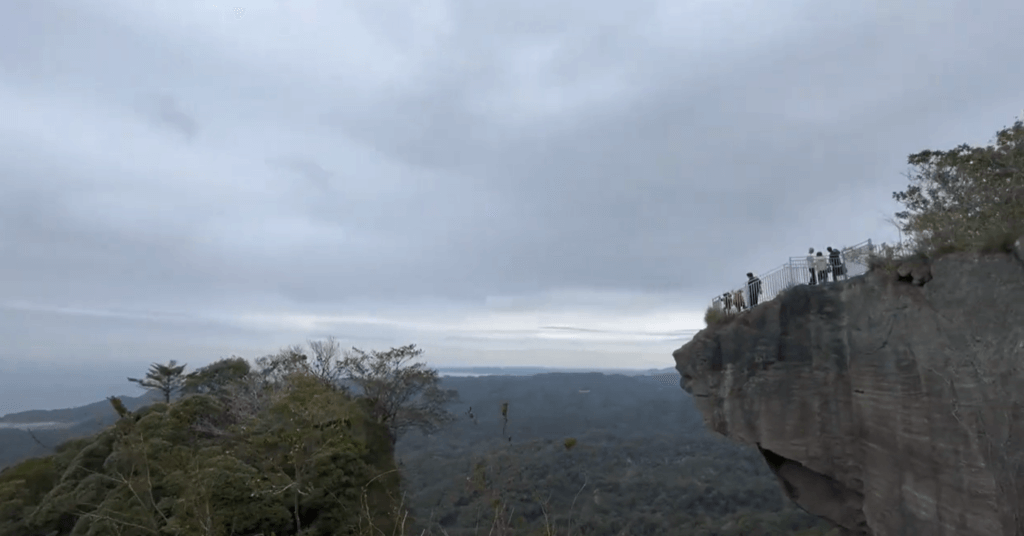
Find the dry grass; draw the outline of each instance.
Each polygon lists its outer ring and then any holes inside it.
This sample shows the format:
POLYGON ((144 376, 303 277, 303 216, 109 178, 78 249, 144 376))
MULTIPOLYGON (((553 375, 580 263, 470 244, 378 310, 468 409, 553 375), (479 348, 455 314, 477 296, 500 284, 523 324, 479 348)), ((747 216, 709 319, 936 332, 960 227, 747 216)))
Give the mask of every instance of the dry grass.
POLYGON ((713 306, 709 306, 706 310, 704 317, 704 320, 707 326, 717 325, 724 322, 729 314, 724 311, 713 306))
POLYGON ((739 312, 724 311, 713 306, 709 306, 706 311, 704 317, 705 322, 708 327, 727 324, 739 316, 739 312))
POLYGON ((919 260, 926 261, 930 256, 920 249, 916 250, 906 245, 900 245, 890 246, 884 243, 880 249, 880 253, 867 257, 868 272, 879 271, 894 273, 901 263, 910 260, 919 260))
POLYGON ((881 270, 894 273, 901 263, 909 261, 917 261, 928 262, 950 254, 970 252, 985 254, 1001 254, 1012 253, 1016 240, 1024 234, 1024 227, 1018 228, 993 228, 969 242, 939 241, 933 242, 929 247, 905 244, 892 246, 884 244, 880 247, 880 252, 867 258, 869 271, 881 270))

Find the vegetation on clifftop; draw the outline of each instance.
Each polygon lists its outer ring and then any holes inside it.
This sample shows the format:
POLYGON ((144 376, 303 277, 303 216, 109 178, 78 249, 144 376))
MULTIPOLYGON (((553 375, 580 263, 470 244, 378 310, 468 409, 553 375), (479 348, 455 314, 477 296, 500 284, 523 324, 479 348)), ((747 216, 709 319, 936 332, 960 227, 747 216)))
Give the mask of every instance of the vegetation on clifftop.
POLYGON ((872 263, 875 268, 890 266, 894 260, 912 257, 932 258, 957 251, 975 251, 983 253, 1009 252, 1018 238, 1024 234, 1024 122, 1017 120, 1013 125, 998 131, 992 145, 975 147, 964 144, 947 151, 925 150, 907 157, 912 170, 908 175, 910 182, 906 190, 893 193, 893 198, 904 206, 904 210, 896 213, 893 222, 907 238, 902 245, 885 249, 872 263))

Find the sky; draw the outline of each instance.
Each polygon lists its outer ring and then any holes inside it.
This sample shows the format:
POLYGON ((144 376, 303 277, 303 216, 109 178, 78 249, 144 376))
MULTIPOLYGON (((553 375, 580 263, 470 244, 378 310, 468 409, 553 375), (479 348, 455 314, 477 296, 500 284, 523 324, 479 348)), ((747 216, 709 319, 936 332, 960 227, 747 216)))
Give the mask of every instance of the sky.
POLYGON ((763 273, 812 248, 897 240, 892 192, 906 188, 906 157, 921 150, 987 143, 1024 110, 1024 42, 1019 37, 1024 4, 1015 0, 678 1, 536 0, 209 0, 10 0, 0 3, 0 393, 0 413, 75 406, 112 394, 140 394, 123 378, 142 375, 151 363, 175 359, 192 369, 234 354, 252 359, 287 345, 332 335, 344 345, 376 350, 415 342, 430 366, 525 365, 589 368, 661 368, 673 366, 671 353, 699 329, 710 298, 742 283, 748 271, 763 273))

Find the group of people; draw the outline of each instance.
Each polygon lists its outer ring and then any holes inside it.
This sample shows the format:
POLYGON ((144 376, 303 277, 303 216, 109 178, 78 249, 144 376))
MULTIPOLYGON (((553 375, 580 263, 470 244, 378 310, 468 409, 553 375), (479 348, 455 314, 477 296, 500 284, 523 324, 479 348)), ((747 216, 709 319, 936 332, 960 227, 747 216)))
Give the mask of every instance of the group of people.
MULTIPOLYGON (((816 254, 812 246, 806 259, 808 268, 810 272, 810 286, 828 282, 829 273, 832 274, 833 281, 839 281, 840 276, 845 279, 846 272, 844 263, 839 249, 831 247, 825 248, 829 253, 827 257, 820 250, 816 254)), ((746 306, 743 290, 736 290, 731 292, 727 292, 722 295, 722 304, 727 312, 734 307, 739 311, 745 310, 746 306)), ((758 305, 762 289, 761 280, 752 273, 747 273, 747 295, 750 299, 750 308, 758 305)))
POLYGON ((809 253, 806 259, 808 268, 810 272, 810 279, 809 284, 814 285, 828 282, 828 274, 832 274, 833 282, 838 281, 841 276, 845 277, 845 268, 839 249, 831 247, 826 248, 829 253, 827 259, 820 250, 815 254, 814 248, 809 248, 809 253))
MULTIPOLYGON (((730 311, 734 307, 739 311, 745 310, 746 306, 744 295, 742 290, 736 290, 731 292, 727 292, 722 295, 722 303, 726 311, 730 311)), ((747 273, 748 280, 747 285, 747 293, 750 297, 750 307, 754 307, 758 304, 760 295, 762 290, 761 285, 761 280, 752 273, 747 273)))

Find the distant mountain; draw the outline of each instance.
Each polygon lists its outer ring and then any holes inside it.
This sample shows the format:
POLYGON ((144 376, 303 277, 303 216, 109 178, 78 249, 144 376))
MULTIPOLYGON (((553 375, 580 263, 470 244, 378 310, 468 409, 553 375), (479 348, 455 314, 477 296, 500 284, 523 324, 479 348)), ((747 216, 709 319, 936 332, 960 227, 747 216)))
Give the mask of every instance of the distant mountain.
MULTIPOLYGON (((44 422, 67 423, 77 423, 87 420, 115 415, 109 401, 104 400, 79 407, 54 410, 31 410, 8 414, 0 417, 0 423, 40 423, 44 422)), ((120 397, 128 409, 133 411, 162 397, 159 391, 151 390, 137 397, 120 397)))
POLYGON ((655 375, 674 374, 678 375, 678 372, 675 367, 667 367, 660 369, 649 369, 643 372, 644 375, 655 375))
MULTIPOLYGON (((113 424, 118 417, 108 400, 98 402, 75 408, 55 410, 33 410, 10 414, 0 417, 0 469, 30 458, 49 455, 55 447, 68 440, 91 435, 113 424), (53 423, 44 427, 28 426, 36 423, 53 423)), ((120 397, 131 412, 163 398, 159 391, 151 391, 137 397, 120 397)))

